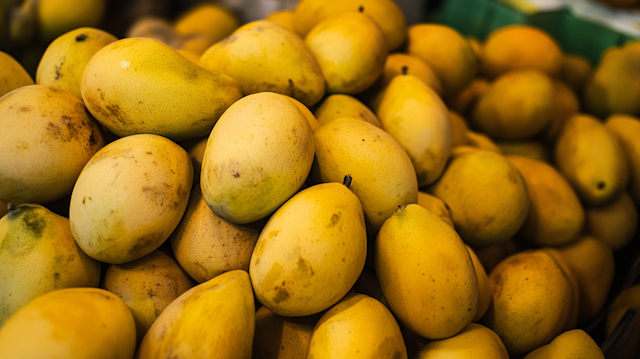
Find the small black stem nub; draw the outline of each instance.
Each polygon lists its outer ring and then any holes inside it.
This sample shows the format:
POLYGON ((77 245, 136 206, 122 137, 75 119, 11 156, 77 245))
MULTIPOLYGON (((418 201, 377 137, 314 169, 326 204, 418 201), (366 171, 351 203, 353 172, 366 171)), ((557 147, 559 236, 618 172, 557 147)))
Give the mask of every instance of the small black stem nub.
POLYGON ((402 66, 401 70, 403 75, 407 75, 408 71, 408 66, 404 65, 406 66, 402 66))
POLYGON ((363 6, 359 6, 358 11, 361 13, 365 12, 364 11, 364 7, 363 6))
POLYGON ((348 174, 344 177, 343 184, 343 185, 347 187, 349 190, 352 180, 352 176, 348 174))
POLYGON ((18 207, 14 206, 11 202, 8 202, 7 205, 7 211, 9 212, 13 212, 18 209, 16 208, 18 207))

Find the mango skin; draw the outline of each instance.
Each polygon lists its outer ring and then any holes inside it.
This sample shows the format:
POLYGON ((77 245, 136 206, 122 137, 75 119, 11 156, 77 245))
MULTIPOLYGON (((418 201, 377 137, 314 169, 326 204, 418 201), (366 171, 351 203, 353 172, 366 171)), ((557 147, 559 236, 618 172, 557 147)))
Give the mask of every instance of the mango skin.
POLYGON ((318 62, 327 85, 326 92, 330 94, 338 93, 353 94, 361 93, 372 85, 383 74, 388 48, 384 35, 375 21, 364 13, 349 11, 325 19, 312 28, 305 38, 305 43, 318 62))
POLYGON ((416 171, 419 187, 427 186, 435 181, 444 170, 446 163, 451 151, 451 124, 446 106, 438 94, 414 75, 400 75, 393 78, 385 90, 378 108, 377 113, 385 130, 391 134, 403 147, 410 157, 416 171))
POLYGON ((63 34, 51 42, 40 59, 36 72, 36 82, 39 84, 57 87, 68 91, 82 101, 81 86, 83 73, 86 66, 89 61, 98 50, 110 43, 117 41, 117 38, 109 33, 95 28, 81 27, 63 34))
POLYGON ((527 354, 523 359, 570 359, 581 358, 604 359, 605 357, 599 346, 591 336, 581 329, 572 329, 559 335, 548 344, 540 347, 527 354))
POLYGON ((315 326, 321 314, 301 317, 286 317, 280 316, 270 311, 266 307, 262 306, 256 312, 256 323, 253 344, 253 349, 252 358, 259 359, 278 359, 305 358, 309 342, 315 326))
POLYGON ((385 221, 376 238, 375 255, 375 268, 384 296, 390 309, 405 326, 423 338, 432 339, 443 339, 456 334, 472 322, 478 309, 479 287, 472 259, 463 241, 453 228, 438 216, 417 204, 412 204, 399 208, 390 218, 385 221))
MULTIPOLYGON (((505 242, 513 236, 521 226, 525 219, 529 210, 530 200, 525 181, 516 167, 508 161, 506 157, 494 151, 482 149, 475 149, 451 157, 442 176, 425 190, 443 200, 449 206, 455 228, 466 243, 473 246, 486 246, 505 242)), ((458 146, 458 150, 465 146, 458 146)))
POLYGON ((82 287, 61 289, 50 292, 36 298, 15 314, 0 330, 0 357, 5 358, 80 359, 89 358, 102 359, 133 358, 135 349, 135 326, 133 316, 123 301, 114 294, 102 289, 82 287))
POLYGON ((69 220, 52 212, 39 204, 23 204, 11 209, 8 214, 0 219, 0 328, 10 316, 33 299, 41 295, 54 290, 71 287, 97 287, 100 280, 101 264, 87 256, 77 245, 71 233, 69 220))
POLYGON ((206 69, 226 74, 236 79, 245 95, 261 92, 274 92, 293 97, 309 107, 314 105, 321 100, 325 93, 325 81, 318 62, 302 39, 294 33, 272 22, 264 20, 257 20, 244 25, 234 31, 231 35, 208 48, 201 56, 199 64, 206 69))
POLYGON ((324 314, 316 325, 310 340, 306 358, 311 359, 372 358, 384 358, 407 359, 407 351, 400 328, 392 313, 379 301, 364 294, 354 294, 348 295, 324 314))
POLYGON ((62 198, 70 194, 82 169, 89 160, 105 143, 98 123, 91 116, 82 102, 68 92, 54 87, 39 85, 28 85, 15 90, 0 98, 0 125, 3 130, 0 136, 0 199, 17 205, 23 203, 34 203, 45 204, 62 198))
POLYGON ((570 279, 552 255, 540 250, 520 251, 504 259, 489 273, 489 280, 492 290, 492 302, 481 323, 496 332, 501 338, 510 355, 518 355, 525 354, 549 342, 563 331, 566 323, 570 317, 574 303, 574 295, 570 279))
POLYGON ((119 296, 127 305, 131 311, 136 325, 137 343, 141 342, 144 336, 153 323, 168 305, 179 296, 193 287, 195 283, 172 257, 160 250, 156 250, 141 258, 127 263, 116 265, 109 265, 102 284, 103 288, 119 296))
POLYGON ((187 208, 179 224, 169 238, 174 256, 182 268, 194 279, 199 283, 203 283, 225 272, 238 269, 249 270, 249 263, 256 243, 260 234, 262 220, 257 224, 237 225, 229 222, 213 213, 204 200, 199 184, 192 190, 187 208))
POLYGON ((0 97, 20 87, 34 84, 34 81, 25 69, 17 60, 7 53, 3 51, 0 51, 0 66, 3 70, 0 74, 0 97))
POLYGON ((316 154, 311 175, 314 182, 341 182, 346 174, 350 174, 353 179, 350 189, 359 197, 363 207, 368 234, 375 236, 385 220, 400 206, 418 202, 418 184, 415 170, 407 153, 393 137, 383 130, 367 122, 353 118, 343 118, 334 120, 322 126, 315 132, 316 154))
POLYGON ((271 214, 301 188, 309 173, 313 160, 315 145, 312 129, 307 119, 287 96, 271 92, 262 92, 246 96, 232 105, 222 116, 209 136, 203 159, 200 183, 203 197, 215 214, 234 224, 245 224, 259 220, 271 214))
POLYGON ((242 96, 238 81, 224 74, 210 72, 182 56, 177 51, 160 41, 148 38, 125 38, 109 44, 98 51, 87 64, 83 76, 81 90, 83 100, 92 115, 111 132, 119 136, 146 133, 161 135, 177 141, 204 136, 208 134, 224 111, 242 96))
POLYGON ((71 195, 69 218, 73 235, 81 249, 94 259, 113 264, 125 263, 139 258, 158 248, 170 235, 178 224, 186 209, 193 180, 193 169, 191 159, 185 150, 165 137, 149 134, 141 134, 120 138, 102 148, 87 164, 78 178, 71 195))
POLYGON ((246 271, 234 270, 220 275, 185 292, 167 307, 150 328, 139 347, 138 359, 169 357, 176 358, 207 358, 250 359, 252 354, 252 343, 255 330, 255 306, 249 277, 246 271))
POLYGON ((407 36, 406 21, 404 14, 402 10, 394 0, 369 0, 365 1, 357 0, 302 0, 296 6, 294 12, 293 25, 296 32, 304 38, 315 25, 327 18, 342 13, 349 11, 358 11, 361 6, 364 13, 374 19, 384 33, 385 39, 389 46, 389 50, 395 50, 402 46, 407 36))
POLYGON ((340 300, 353 286, 364 267, 367 250, 367 241, 362 206, 357 196, 341 183, 323 183, 302 190, 284 204, 271 217, 261 233, 251 258, 249 271, 256 296, 261 303, 275 313, 284 316, 303 316, 315 314, 327 309, 340 300))
POLYGON ((554 153, 555 163, 557 167, 574 189, 585 206, 601 206, 611 203, 621 195, 629 183, 630 171, 627 155, 621 143, 612 130, 596 117, 581 113, 577 113, 569 118, 565 124, 556 142, 554 153))
POLYGON ((506 349, 499 336, 490 329, 480 324, 475 323, 471 323, 457 334, 449 338, 429 342, 420 351, 415 359, 432 359, 461 358, 470 357, 480 359, 508 359, 509 357, 506 349))

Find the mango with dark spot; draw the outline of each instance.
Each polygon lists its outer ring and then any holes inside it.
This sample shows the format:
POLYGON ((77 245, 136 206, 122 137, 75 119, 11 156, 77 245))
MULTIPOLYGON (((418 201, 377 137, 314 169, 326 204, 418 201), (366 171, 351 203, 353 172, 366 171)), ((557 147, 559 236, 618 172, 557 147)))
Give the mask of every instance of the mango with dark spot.
POLYGON ((325 92, 325 79, 317 61, 299 36, 270 21, 258 20, 246 24, 235 30, 233 34, 226 40, 213 45, 202 54, 199 64, 210 71, 219 72, 226 74, 238 80, 244 94, 248 95, 260 92, 273 92, 289 96, 298 100, 306 106, 311 107, 321 100, 325 92))
POLYGON ((119 136, 147 133, 159 135, 178 141, 190 139, 208 135, 224 111, 243 95, 237 80, 222 73, 208 71, 183 56, 170 46, 155 39, 138 37, 120 39, 105 46, 93 56, 86 66, 84 73, 82 87, 82 97, 92 115, 111 132, 119 136))
POLYGON ((80 247, 91 257, 107 263, 118 264, 135 260, 157 249, 170 235, 177 226, 186 209, 193 180, 193 166, 188 154, 183 148, 165 137, 149 134, 141 134, 120 138, 110 143, 99 151, 88 163, 74 186, 69 207, 69 218, 73 234, 80 247))
POLYGON ((153 323, 170 303, 196 284, 173 258, 158 249, 141 258, 121 265, 109 265, 103 281, 104 288, 122 298, 132 312, 136 325, 137 339, 139 343, 153 323))
POLYGON ((362 208, 359 199, 345 185, 338 183, 327 183, 309 187, 301 191, 285 203, 272 215, 260 234, 250 264, 249 271, 256 296, 261 303, 274 313, 285 316, 304 316, 316 314, 329 308, 338 301, 352 288, 363 269, 367 251, 367 240, 362 208))
POLYGON ((87 256, 78 246, 72 236, 68 219, 52 212, 43 206, 35 204, 23 204, 18 206, 9 205, 9 213, 0 219, 0 327, 13 314, 31 300, 53 290, 71 287, 97 287, 100 279, 100 263, 87 256))
POLYGON ((0 126, 4 129, 0 134, 0 166, 4 169, 0 174, 0 200, 16 204, 25 203, 49 203, 69 195, 79 174, 89 159, 105 144, 99 125, 87 111, 82 101, 66 91, 43 85, 29 85, 0 101, 0 126))
POLYGON ((105 31, 97 28, 81 27, 68 32, 58 37, 50 43, 41 57, 36 70, 36 81, 38 84, 51 86, 65 90, 71 93, 82 101, 81 86, 82 76, 85 68, 91 57, 106 45, 117 40, 116 37, 105 31))

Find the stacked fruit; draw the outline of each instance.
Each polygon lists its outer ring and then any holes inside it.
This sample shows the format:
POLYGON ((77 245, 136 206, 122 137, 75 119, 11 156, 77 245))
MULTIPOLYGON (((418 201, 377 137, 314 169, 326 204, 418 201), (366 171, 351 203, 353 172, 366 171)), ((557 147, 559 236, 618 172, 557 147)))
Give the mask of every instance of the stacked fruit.
MULTIPOLYGON (((582 328, 604 309, 614 280, 614 252, 629 248, 636 232, 640 194, 640 115, 637 65, 633 60, 640 42, 610 50, 595 68, 578 56, 565 54, 549 35, 528 25, 502 27, 482 42, 432 22, 407 26, 400 8, 391 0, 302 0, 295 8, 240 26, 231 13, 218 6, 196 6, 173 23, 142 18, 122 40, 92 26, 73 29, 52 41, 39 62, 35 83, 13 57, 1 52, 0 93, 0 197, 8 209, 0 221, 0 357, 227 358, 377 358, 438 357, 537 358, 562 355, 603 358, 597 343, 582 328)), ((637 287, 631 287, 612 308, 606 329, 609 334, 628 307, 638 307, 637 287)))

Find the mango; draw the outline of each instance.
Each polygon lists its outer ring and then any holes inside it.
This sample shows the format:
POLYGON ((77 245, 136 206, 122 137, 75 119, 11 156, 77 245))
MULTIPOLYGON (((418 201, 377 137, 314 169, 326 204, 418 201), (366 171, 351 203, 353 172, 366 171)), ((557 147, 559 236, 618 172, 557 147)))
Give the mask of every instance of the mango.
POLYGON ((228 107, 243 95, 237 80, 223 74, 208 71, 182 56, 170 46, 152 38, 124 38, 109 44, 98 51, 86 65, 82 80, 81 91, 84 102, 95 119, 113 133, 121 137, 136 134, 148 133, 164 136, 176 141, 208 135, 219 118, 228 107))
POLYGON ((23 204, 18 206, 11 205, 8 213, 0 221, 0 327, 17 311, 29 302, 39 296, 54 290, 72 287, 97 287, 100 281, 101 265, 84 253, 76 243, 72 235, 68 218, 57 215, 39 204, 23 204))
POLYGON ((0 200, 14 204, 29 203, 45 204, 62 198, 70 194, 79 175, 85 165, 94 154, 105 145, 103 135, 98 124, 81 101, 68 92, 54 87, 39 85, 28 85, 15 90, 0 98, 0 126, 4 129, 0 134, 0 200))
POLYGON ((258 300, 276 314, 284 316, 303 316, 315 314, 327 309, 340 300, 352 288, 364 267, 367 250, 367 239, 362 206, 359 199, 347 186, 340 183, 322 183, 302 190, 285 203, 273 214, 260 234, 252 255, 249 270, 254 291, 258 300))
POLYGON ((70 201, 69 218, 73 235, 81 249, 94 259, 113 264, 120 264, 135 260, 157 249, 170 235, 178 224, 186 209, 191 188, 193 175, 192 162, 184 149, 165 137, 149 134, 141 134, 123 137, 105 146, 87 163, 74 186, 70 201))
POLYGON ((262 92, 247 96, 237 101, 225 112, 209 135, 202 163, 201 182, 201 190, 206 202, 215 214, 234 224, 246 224, 269 216, 300 189, 308 176, 314 158, 315 142, 312 129, 307 119, 287 96, 271 92, 262 92))
POLYGON ((375 251, 375 268, 385 299, 394 315, 409 329, 422 337, 429 339, 443 339, 454 335, 464 329, 476 316, 479 296, 478 281, 472 259, 463 241, 453 228, 442 219, 416 203, 398 208, 384 223, 376 238, 375 251))

